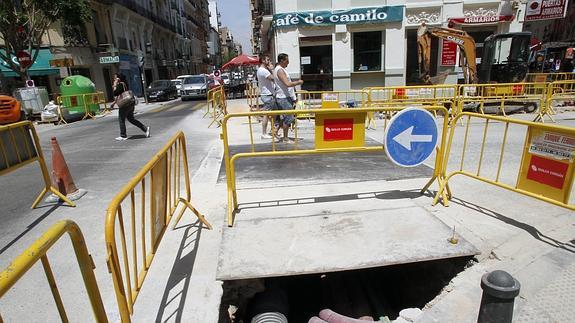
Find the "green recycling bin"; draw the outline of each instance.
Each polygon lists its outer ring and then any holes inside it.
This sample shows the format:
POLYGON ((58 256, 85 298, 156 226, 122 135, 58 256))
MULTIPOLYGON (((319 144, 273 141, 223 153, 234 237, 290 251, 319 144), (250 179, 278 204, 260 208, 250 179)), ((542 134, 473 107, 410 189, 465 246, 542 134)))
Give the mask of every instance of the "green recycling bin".
POLYGON ((84 96, 84 94, 88 94, 95 93, 96 91, 94 83, 88 78, 80 75, 73 75, 75 76, 70 76, 63 79, 60 86, 60 90, 61 102, 57 103, 62 105, 69 112, 69 116, 72 118, 83 116, 85 112, 84 103, 84 98, 88 98, 88 109, 91 114, 96 114, 100 108, 98 104, 90 104, 92 101, 90 96, 84 96))

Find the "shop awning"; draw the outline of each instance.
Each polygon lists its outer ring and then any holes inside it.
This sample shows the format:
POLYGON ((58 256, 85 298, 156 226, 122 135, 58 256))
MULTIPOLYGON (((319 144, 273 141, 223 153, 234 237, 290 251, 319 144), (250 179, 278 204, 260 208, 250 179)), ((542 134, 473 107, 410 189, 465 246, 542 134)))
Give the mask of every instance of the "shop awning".
MULTIPOLYGON (((52 55, 49 49, 40 49, 36 60, 33 65, 29 68, 28 72, 30 76, 58 75, 60 72, 59 68, 55 68, 51 67, 49 62, 52 58, 52 55)), ((0 73, 5 77, 18 77, 19 75, 8 67, 8 64, 2 60, 0 60, 0 73)), ((16 57, 12 56, 12 61, 18 64, 16 57)), ((5 51, 1 50, 3 53, 5 51)))

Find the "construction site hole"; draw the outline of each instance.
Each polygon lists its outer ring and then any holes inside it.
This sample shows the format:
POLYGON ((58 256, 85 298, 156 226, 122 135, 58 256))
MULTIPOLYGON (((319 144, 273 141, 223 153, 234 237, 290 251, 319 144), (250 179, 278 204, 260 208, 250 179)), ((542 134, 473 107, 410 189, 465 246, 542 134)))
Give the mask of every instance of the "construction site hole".
POLYGON ((275 312, 284 313, 290 323, 307 323, 311 317, 316 316, 322 309, 330 309, 340 314, 353 318, 367 317, 371 316, 375 321, 386 316, 392 321, 398 317, 400 311, 407 308, 417 308, 422 309, 436 298, 450 283, 453 278, 477 261, 474 257, 453 258, 356 270, 265 278, 224 281, 219 320, 220 323, 240 322, 249 323, 256 314, 275 312))

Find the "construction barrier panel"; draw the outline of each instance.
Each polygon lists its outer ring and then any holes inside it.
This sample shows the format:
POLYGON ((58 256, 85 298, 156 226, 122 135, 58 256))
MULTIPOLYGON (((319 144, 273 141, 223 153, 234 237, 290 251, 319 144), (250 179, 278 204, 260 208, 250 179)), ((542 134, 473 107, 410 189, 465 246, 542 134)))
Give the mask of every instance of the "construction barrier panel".
POLYGON ((75 206, 75 204, 62 194, 52 185, 50 177, 41 148, 40 141, 33 125, 30 121, 24 121, 4 126, 0 126, 0 176, 9 173, 33 162, 38 161, 44 182, 44 188, 32 205, 32 209, 36 207, 47 193, 51 192, 71 206, 75 206))
POLYGON ((421 86, 404 86, 382 87, 368 87, 363 89, 368 93, 368 97, 369 105, 395 105, 444 105, 448 109, 456 104, 457 96, 457 85, 423 85, 421 86))
POLYGON ((259 88, 256 83, 250 82, 249 81, 246 85, 246 97, 247 103, 250 109, 250 111, 258 111, 262 105, 260 99, 260 93, 259 88))
POLYGON ((544 122, 544 117, 548 118, 554 122, 553 116, 561 106, 570 107, 575 107, 575 80, 571 81, 558 81, 551 83, 547 84, 547 96, 546 101, 545 108, 540 115, 535 121, 539 121, 544 122))
POLYGON ((575 150, 575 129, 573 128, 514 119, 497 116, 490 116, 473 113, 462 113, 455 119, 466 119, 466 127, 452 126, 450 133, 445 158, 443 174, 448 175, 440 184, 440 188, 434 200, 434 205, 447 194, 448 200, 452 196, 449 183, 454 176, 462 175, 515 192, 573 210, 575 206, 571 194, 573 186, 575 150), (482 138, 477 138, 469 135, 470 128, 474 126, 484 127, 482 138), (462 150, 455 152, 452 141, 455 136, 464 138, 462 150), (514 138, 525 138, 523 144, 507 142, 511 131, 514 138), (451 171, 447 168, 450 159, 460 166, 451 171), (484 166, 492 161, 496 167, 491 164, 484 166))
POLYGON ((186 209, 190 209, 208 229, 212 228, 201 213, 194 208, 191 203, 191 193, 186 144, 184 133, 179 132, 139 171, 111 202, 107 210, 105 233, 108 269, 112 276, 120 314, 122 322, 130 322, 133 311, 133 307, 164 233, 178 206, 183 205, 173 225, 176 226, 186 209))
POLYGON ((203 117, 210 116, 212 120, 208 127, 211 127, 214 123, 218 125, 218 127, 221 126, 222 119, 227 113, 227 107, 226 96, 225 91, 223 86, 219 86, 209 90, 207 94, 207 110, 203 117))
MULTIPOLYGON (((56 223, 19 256, 2 272, 0 272, 0 299, 40 260, 42 264, 55 303, 62 322, 69 322, 67 315, 47 254, 47 253, 60 239, 66 232, 69 235, 84 283, 85 288, 89 298, 96 322, 108 322, 96 279, 94 273, 95 266, 86 246, 86 242, 80 229, 75 222, 68 220, 64 220, 56 223)), ((29 300, 33 300, 36 295, 29 295, 29 300)), ((0 315, 0 322, 3 321, 0 315)))
MULTIPOLYGON (((58 96, 56 101, 58 108, 58 124, 67 124, 66 118, 73 114, 82 114, 82 120, 89 118, 93 119, 100 109, 100 104, 106 104, 105 100, 105 96, 103 92, 95 92, 93 93, 80 94, 63 96, 58 96)), ((104 111, 109 111, 106 105, 104 111)))
POLYGON ((500 83, 496 84, 473 84, 459 85, 458 94, 457 114, 467 111, 477 112, 482 114, 489 113, 499 113, 506 116, 509 111, 523 110, 530 113, 539 110, 538 118, 540 117, 546 103, 547 93, 547 85, 540 83, 500 83))
POLYGON ((527 74, 525 82, 530 83, 549 83, 557 81, 564 81, 575 80, 575 73, 569 72, 558 72, 556 73, 529 73, 527 74))
MULTIPOLYGON (((228 226, 233 226, 235 213, 238 209, 237 189, 235 171, 235 162, 241 158, 311 155, 344 152, 384 152, 385 148, 381 144, 377 145, 365 146, 365 131, 364 123, 367 113, 372 113, 377 111, 396 112, 406 107, 379 107, 348 109, 349 108, 269 111, 238 113, 229 114, 224 117, 222 127, 222 136, 224 143, 224 159, 226 171, 228 206, 227 210, 228 220, 228 226), (254 118, 265 117, 274 117, 280 115, 293 115, 296 119, 294 128, 295 138, 294 144, 284 145, 279 149, 279 144, 272 141, 271 146, 265 145, 257 148, 271 147, 262 151, 256 151, 252 122, 254 118), (249 123, 250 151, 237 153, 232 156, 230 152, 230 139, 228 135, 228 121, 238 118, 248 118, 249 123), (299 148, 298 124, 306 121, 298 121, 298 117, 302 115, 311 115, 315 123, 314 144, 312 148, 299 148)), ((427 190, 434 181, 443 182, 442 166, 448 126, 448 110, 442 106, 430 106, 425 109, 443 116, 443 121, 440 144, 438 145, 433 176, 421 191, 427 190)))

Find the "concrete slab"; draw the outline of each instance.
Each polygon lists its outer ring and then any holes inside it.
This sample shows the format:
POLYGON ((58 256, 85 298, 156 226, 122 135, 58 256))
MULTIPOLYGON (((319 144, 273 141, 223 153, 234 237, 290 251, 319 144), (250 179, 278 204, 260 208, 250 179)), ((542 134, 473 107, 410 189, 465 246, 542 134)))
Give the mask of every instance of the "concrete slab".
MULTIPOLYGON (((297 188, 291 187, 288 192, 283 188, 247 191, 242 192, 243 196, 252 195, 249 199, 266 194, 269 199, 256 203, 245 203, 241 205, 234 227, 223 229, 217 276, 221 280, 229 280, 329 272, 376 267, 430 260, 475 255, 480 251, 460 236, 456 246, 448 242, 453 230, 423 208, 416 205, 411 199, 420 196, 417 191, 388 190, 368 192, 360 189, 365 183, 346 183, 297 188)), ((398 187, 392 183, 386 183, 386 187, 398 187)))

